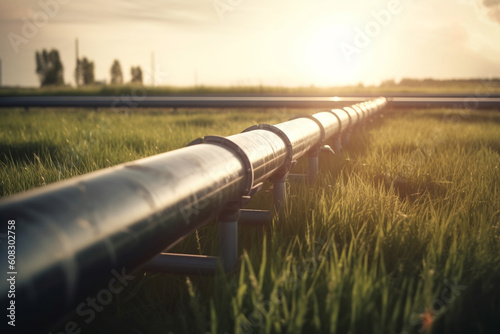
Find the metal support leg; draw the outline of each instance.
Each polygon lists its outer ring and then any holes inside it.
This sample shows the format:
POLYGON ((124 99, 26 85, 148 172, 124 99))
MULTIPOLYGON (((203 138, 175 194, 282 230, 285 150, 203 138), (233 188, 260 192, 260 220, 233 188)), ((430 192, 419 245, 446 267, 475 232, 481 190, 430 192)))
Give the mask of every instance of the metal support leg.
POLYGON ((335 136, 334 136, 332 144, 332 148, 335 153, 336 154, 340 154, 342 148, 341 141, 341 136, 339 135, 335 136))
POLYGON ((227 272, 232 270, 235 266, 237 262, 238 258, 238 226, 239 210, 226 212, 219 216, 219 227, 220 259, 224 269, 227 272))
POLYGON ((319 148, 315 148, 308 152, 308 177, 309 183, 313 183, 314 179, 317 175, 319 170, 319 166, 318 159, 319 148))
POLYGON ((272 221, 272 213, 268 210, 259 210, 245 209, 241 209, 240 212, 239 225, 250 225, 254 226, 263 225, 270 225, 272 221))
POLYGON ((345 131, 342 137, 342 142, 343 148, 349 146, 350 140, 351 131, 349 130, 347 131, 345 131))
POLYGON ((272 178, 271 181, 273 184, 273 189, 274 207, 275 211, 279 211, 280 210, 282 206, 286 204, 286 181, 288 176, 288 172, 282 176, 272 178))
POLYGON ((238 229, 239 209, 238 202, 235 202, 235 206, 231 206, 228 210, 224 211, 219 217, 220 257, 184 254, 162 253, 157 256, 147 263, 142 267, 143 271, 182 274, 214 274, 220 261, 225 271, 229 272, 235 267, 238 259, 238 229))

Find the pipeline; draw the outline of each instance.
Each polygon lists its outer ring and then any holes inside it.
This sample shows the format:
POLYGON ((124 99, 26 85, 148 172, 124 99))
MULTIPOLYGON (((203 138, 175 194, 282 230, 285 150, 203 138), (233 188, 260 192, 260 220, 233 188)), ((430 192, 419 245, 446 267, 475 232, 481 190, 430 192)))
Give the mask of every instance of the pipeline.
MULTIPOLYGON (((15 319, 20 323, 27 323, 38 328, 47 328, 81 303, 124 273, 131 273, 149 263, 151 268, 163 268, 174 263, 200 265, 200 272, 208 272, 218 261, 212 257, 191 257, 185 261, 177 256, 158 256, 163 251, 171 248, 189 234, 217 217, 221 225, 221 248, 231 254, 224 258, 223 268, 230 270, 237 258, 235 225, 244 206, 265 180, 273 180, 283 184, 290 169, 297 159, 307 154, 317 164, 317 153, 323 145, 332 142, 333 151, 339 150, 341 137, 347 140, 350 132, 375 115, 387 103, 384 97, 347 107, 321 112, 274 125, 259 124, 230 137, 207 136, 194 141, 187 147, 91 173, 0 200, 0 221, 16 220, 16 300, 20 306, 15 319)), ((0 284, 1 307, 7 305, 8 282, 4 279, 0 284)), ((0 260, 2 268, 8 268, 7 255, 0 260)), ((282 193, 277 205, 286 200, 282 193)))

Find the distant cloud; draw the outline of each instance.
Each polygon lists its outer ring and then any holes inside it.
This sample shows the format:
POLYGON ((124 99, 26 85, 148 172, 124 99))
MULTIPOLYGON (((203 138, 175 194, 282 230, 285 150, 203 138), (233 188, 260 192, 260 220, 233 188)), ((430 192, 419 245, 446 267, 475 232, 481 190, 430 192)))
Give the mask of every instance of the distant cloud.
MULTIPOLYGON (((216 19, 211 3, 203 0, 192 0, 188 1, 182 0, 143 0, 139 2, 134 0, 120 0, 122 1, 113 0, 110 5, 106 2, 107 5, 110 10, 109 13, 116 19, 123 19, 128 21, 132 19, 139 20, 167 22, 182 24, 197 24, 210 21, 216 19)), ((101 5, 101 1, 94 0, 97 7, 101 5)))
POLYGON ((483 0, 483 4, 487 11, 489 18, 497 22, 498 23, 500 23, 500 0, 483 0))
MULTIPOLYGON (((132 0, 110 0, 105 2, 98 0, 88 0, 84 2, 71 1, 67 4, 61 4, 53 21, 54 23, 60 22, 86 23, 99 21, 105 23, 121 21, 163 22, 168 24, 195 25, 216 21, 218 18, 211 1, 201 0, 143 0, 139 2, 132 0)), ((0 20, 4 22, 13 22, 20 21, 24 18, 31 19, 34 13, 42 11, 38 0, 28 0, 21 2, 4 2, 0 4, 0 20)))
POLYGON ((500 0, 484 0, 483 3, 485 6, 490 7, 488 6, 493 6, 500 5, 500 0))

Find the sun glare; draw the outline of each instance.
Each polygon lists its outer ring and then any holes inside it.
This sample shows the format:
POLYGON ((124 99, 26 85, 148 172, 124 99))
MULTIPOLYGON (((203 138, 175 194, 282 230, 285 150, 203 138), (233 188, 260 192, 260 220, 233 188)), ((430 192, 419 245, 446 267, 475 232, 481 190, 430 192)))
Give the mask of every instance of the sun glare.
POLYGON ((312 78, 310 79, 323 85, 330 85, 345 84, 351 82, 357 73, 360 65, 358 61, 347 59, 344 55, 340 47, 342 43, 350 42, 352 39, 352 30, 349 25, 338 23, 336 24, 328 24, 311 30, 308 34, 309 38, 305 42, 305 46, 303 52, 303 61, 306 74, 312 78))

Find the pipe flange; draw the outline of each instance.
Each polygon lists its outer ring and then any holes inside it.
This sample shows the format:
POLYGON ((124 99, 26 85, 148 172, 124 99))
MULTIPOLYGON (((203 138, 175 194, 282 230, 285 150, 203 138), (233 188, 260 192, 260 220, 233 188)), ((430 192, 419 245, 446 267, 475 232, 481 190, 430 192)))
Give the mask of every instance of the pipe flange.
POLYGON ((360 123, 362 123, 368 118, 368 114, 367 110, 365 106, 361 104, 357 104, 350 107, 357 111, 360 119, 360 123))
POLYGON ((322 143, 325 141, 326 137, 326 135, 324 127, 322 123, 316 118, 312 115, 301 115, 297 116, 290 119, 293 120, 300 118, 307 118, 313 120, 320 128, 320 143, 322 143))
POLYGON ((337 119, 339 125, 338 134, 334 135, 336 136, 341 134, 342 130, 342 122, 339 116, 335 113, 336 112, 331 111, 336 109, 330 109, 332 110, 328 110, 326 111, 334 115, 337 119))
POLYGON ((272 132, 277 135, 282 139, 285 144, 287 155, 286 159, 283 165, 276 173, 279 174, 284 174, 288 172, 292 167, 293 155, 293 147, 291 142, 287 135, 283 131, 277 127, 273 125, 267 124, 260 124, 249 127, 241 132, 247 132, 255 130, 266 130, 272 132))
POLYGON ((250 160, 244 151, 235 143, 228 139, 224 137, 218 136, 206 136, 201 138, 196 139, 186 146, 191 146, 204 143, 213 144, 220 146, 229 150, 235 154, 239 158, 243 164, 244 168, 244 174, 246 174, 246 182, 244 191, 244 195, 251 195, 254 181, 254 174, 253 167, 250 160))
MULTIPOLYGON (((349 112, 348 112, 342 108, 340 109, 333 109, 335 110, 339 110, 343 112, 348 116, 349 120, 349 124, 344 131, 349 131, 350 129, 353 125, 352 126, 353 121, 351 116, 349 112)), ((331 112, 335 114, 335 112, 331 111, 331 112)), ((338 115, 337 116, 336 114, 337 118, 339 118, 338 115)))
POLYGON ((353 120, 352 116, 351 119, 351 126, 349 127, 353 128, 360 123, 361 119, 362 119, 359 112, 355 109, 351 107, 353 106, 350 106, 342 108, 347 114, 351 115, 351 112, 348 110, 352 110, 357 117, 357 122, 354 124, 352 124, 353 120))
POLYGON ((364 108, 362 108, 359 104, 356 104, 351 106, 351 108, 355 110, 358 114, 358 119, 359 117, 360 122, 363 122, 364 121, 366 117, 366 113, 364 108))

